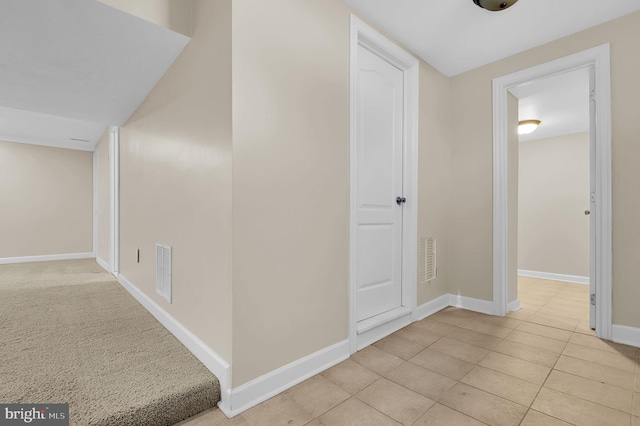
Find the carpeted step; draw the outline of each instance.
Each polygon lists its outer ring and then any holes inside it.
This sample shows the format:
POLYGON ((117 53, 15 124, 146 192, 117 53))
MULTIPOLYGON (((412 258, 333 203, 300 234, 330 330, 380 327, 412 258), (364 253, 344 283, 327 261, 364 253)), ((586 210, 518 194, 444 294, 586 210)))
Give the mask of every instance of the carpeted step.
POLYGON ((0 284, 0 401, 16 403, 69 403, 71 425, 172 425, 216 405, 220 398, 220 387, 217 379, 193 355, 114 280, 78 285, 34 286, 8 286, 0 284))

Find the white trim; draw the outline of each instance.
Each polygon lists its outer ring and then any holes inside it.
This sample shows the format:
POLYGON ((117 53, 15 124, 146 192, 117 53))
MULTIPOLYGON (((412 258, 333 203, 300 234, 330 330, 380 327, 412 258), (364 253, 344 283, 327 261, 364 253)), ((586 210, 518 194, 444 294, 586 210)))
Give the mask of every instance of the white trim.
POLYGON ((449 304, 450 300, 450 294, 445 294, 437 298, 427 302, 417 307, 412 316, 413 321, 419 321, 432 315, 450 306, 449 304))
POLYGON ((519 298, 513 300, 508 303, 508 310, 509 312, 518 311, 523 308, 522 307, 519 298))
POLYGON ((360 345, 356 322, 356 297, 355 260, 356 256, 355 237, 355 198, 356 188, 355 175, 356 165, 355 150, 356 102, 355 98, 357 78, 357 48, 361 45, 404 72, 404 94, 403 189, 407 201, 403 209, 402 306, 412 311, 416 309, 417 299, 417 222, 418 196, 418 118, 419 96, 419 61, 380 33, 355 16, 351 14, 350 45, 350 215, 350 264, 349 287, 350 302, 349 317, 349 340, 351 353, 355 353, 360 345))
POLYGON ((385 337, 412 323, 411 316, 411 310, 402 307, 393 311, 398 311, 398 315, 392 315, 384 320, 377 322, 374 327, 370 326, 358 324, 357 338, 356 342, 357 344, 356 349, 360 350, 385 337))
POLYGON ((589 277, 570 275, 553 273, 536 271, 524 270, 518 269, 518 274, 519 276, 536 278, 540 279, 560 281, 574 283, 590 285, 590 281, 589 277))
POLYGON ((98 151, 93 151, 92 160, 93 158, 92 175, 93 180, 92 185, 92 206, 93 211, 92 232, 92 249, 95 257, 97 257, 98 251, 98 195, 99 155, 98 151))
POLYGON ((86 253, 73 253, 67 254, 45 255, 30 256, 18 257, 12 257, 0 258, 0 265, 6 264, 10 264, 27 263, 34 262, 53 261, 64 260, 87 259, 94 258, 94 254, 91 252, 86 253))
MULTIPOLYGON (((412 311, 406 308, 400 308, 381 315, 379 320, 374 322, 374 326, 362 322, 357 325, 357 350, 360 350, 373 343, 383 338, 416 321, 421 320, 434 314, 441 310, 451 306, 487 314, 492 315, 493 302, 450 294, 445 294, 437 298, 421 305, 412 311)), ((509 304, 511 310, 515 311, 520 309, 520 301, 517 299, 509 304)))
POLYGON ((110 241, 110 263, 111 267, 110 272, 117 277, 119 273, 119 260, 120 237, 119 232, 120 228, 119 221, 119 200, 120 196, 119 169, 120 165, 119 150, 119 128, 116 126, 110 126, 109 131, 109 196, 110 202, 109 206, 110 228, 110 233, 109 237, 110 241))
POLYGON ((344 340, 288 364, 231 390, 229 401, 230 405, 219 404, 220 408, 228 417, 232 417, 272 397, 297 384, 349 358, 349 340, 344 340))
POLYGON ((640 347, 640 328, 631 327, 617 324, 612 324, 612 341, 619 343, 636 347, 640 347))
POLYGON ((357 331, 359 335, 382 325, 385 323, 390 322, 403 317, 408 316, 410 317, 412 311, 405 307, 400 307, 383 313, 374 317, 361 321, 357 323, 357 331))
POLYGON ((507 154, 508 138, 507 129, 508 125, 507 114, 507 90, 493 79, 493 104, 494 108, 493 121, 493 256, 493 314, 503 316, 507 314, 508 294, 508 187, 508 159, 507 154))
POLYGON ((493 84, 493 220, 493 315, 506 315, 507 305, 508 232, 507 227, 507 190, 508 184, 507 151, 508 132, 507 125, 507 93, 510 88, 533 81, 580 68, 594 67, 596 80, 595 95, 597 104, 596 125, 596 202, 592 212, 596 221, 596 238, 598 242, 595 255, 596 275, 590 278, 595 279, 596 293, 596 329, 598 337, 610 340, 612 319, 612 235, 611 194, 611 99, 610 68, 610 47, 608 43, 575 54, 494 79, 493 84))
POLYGON ((453 294, 449 294, 449 305, 455 307, 490 315, 493 315, 493 302, 479 299, 472 298, 453 294))
POLYGON ((219 379, 221 390, 221 401, 217 404, 227 417, 232 417, 321 372, 344 360, 349 358, 349 341, 345 340, 290 363, 236 388, 231 389, 231 367, 225 360, 144 293, 122 275, 118 275, 118 282, 169 331, 213 373, 219 379))
POLYGON ((221 391, 222 403, 228 394, 230 387, 230 371, 231 373, 230 364, 208 346, 144 293, 122 275, 118 275, 118 282, 144 307, 195 356, 217 377, 220 383, 221 391))
POLYGON ((108 263, 102 259, 98 257, 96 257, 96 261, 106 272, 111 273, 111 269, 108 263))
POLYGON ((612 235, 612 167, 611 144, 611 93, 610 60, 610 48, 608 44, 600 47, 600 51, 595 55, 596 101, 596 197, 595 202, 596 238, 595 275, 596 301, 596 332, 599 338, 610 339, 612 334, 612 235))

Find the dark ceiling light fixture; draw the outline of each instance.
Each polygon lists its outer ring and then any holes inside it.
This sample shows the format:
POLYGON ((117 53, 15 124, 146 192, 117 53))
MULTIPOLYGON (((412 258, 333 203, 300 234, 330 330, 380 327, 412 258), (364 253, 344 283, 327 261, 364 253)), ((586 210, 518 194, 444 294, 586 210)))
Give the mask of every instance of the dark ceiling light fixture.
POLYGON ((492 11, 500 11, 508 8, 517 2, 519 0, 473 0, 474 3, 480 7, 492 11))

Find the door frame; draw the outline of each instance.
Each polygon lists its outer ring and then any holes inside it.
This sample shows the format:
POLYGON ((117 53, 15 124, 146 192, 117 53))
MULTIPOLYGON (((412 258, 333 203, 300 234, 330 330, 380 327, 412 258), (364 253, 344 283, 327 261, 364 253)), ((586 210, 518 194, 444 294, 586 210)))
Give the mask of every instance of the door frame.
POLYGON ((596 332, 598 337, 610 340, 612 327, 612 219, 611 178, 611 105, 610 44, 605 44, 498 78, 493 80, 493 289, 493 314, 503 316, 508 312, 508 173, 507 146, 508 137, 507 120, 507 94, 509 89, 536 80, 584 67, 593 67, 595 74, 595 97, 597 106, 595 140, 595 194, 591 194, 592 198, 591 213, 594 217, 596 233, 595 260, 595 275, 589 278, 595 281, 596 295, 596 332))
POLYGON ((350 190, 349 299, 349 332, 350 352, 354 353, 363 347, 409 324, 415 312, 417 296, 417 258, 418 158, 418 96, 419 60, 355 16, 351 14, 350 27, 350 190), (403 124, 403 193, 407 200, 403 207, 402 256, 402 309, 396 315, 387 318, 379 324, 367 329, 365 338, 363 329, 358 337, 356 310, 356 295, 357 291, 355 262, 356 256, 355 238, 356 234, 356 177, 357 163, 355 155, 356 141, 356 102, 358 45, 363 47, 399 69, 403 72, 404 91, 403 124))
POLYGON ((111 273, 117 278, 119 274, 120 258, 120 219, 119 214, 120 210, 119 206, 120 194, 120 172, 119 127, 115 126, 109 126, 109 167, 110 187, 109 202, 110 230, 110 261, 111 273))
POLYGON ((99 168, 99 151, 94 149, 92 158, 93 160, 93 168, 92 172, 93 178, 93 183, 92 187, 93 193, 92 199, 93 209, 93 256, 98 260, 98 219, 99 215, 98 202, 98 192, 99 184, 98 186, 99 168))

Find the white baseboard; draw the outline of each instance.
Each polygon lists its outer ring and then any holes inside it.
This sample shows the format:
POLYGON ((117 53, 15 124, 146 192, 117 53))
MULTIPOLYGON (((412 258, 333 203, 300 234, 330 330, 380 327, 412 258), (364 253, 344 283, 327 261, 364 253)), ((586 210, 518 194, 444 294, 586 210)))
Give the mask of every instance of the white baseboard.
POLYGON ((516 299, 508 303, 508 312, 517 311, 518 311, 523 308, 522 307, 519 298, 516 299))
POLYGON ((590 281, 589 277, 570 275, 561 274, 544 272, 535 271, 523 270, 518 269, 518 275, 521 276, 542 279, 559 281, 590 285, 590 281))
POLYGON ((105 261, 102 259, 98 257, 96 257, 96 261, 106 272, 111 273, 111 269, 109 264, 105 261))
MULTIPOLYGON (((356 349, 360 350, 370 345, 412 323, 411 309, 404 307, 389 312, 391 313, 398 312, 386 318, 380 318, 376 325, 375 321, 370 327, 359 323, 357 326, 356 345, 356 349)), ((362 321, 366 323, 368 321, 362 321)))
MULTIPOLYGON (((217 405, 223 413, 230 418, 239 414, 350 357, 349 341, 345 340, 306 356, 235 388, 231 388, 231 368, 229 364, 161 307, 120 274, 117 281, 166 328, 179 340, 219 379, 221 387, 221 400, 217 405)), ((492 302, 457 295, 445 294, 416 308, 412 316, 405 315, 385 324, 394 328, 400 328, 410 323, 427 317, 449 306, 453 306, 484 313, 491 314, 492 302)))
POLYGON ((272 397, 297 384, 335 365, 349 357, 349 340, 344 340, 277 369, 231 390, 228 406, 222 400, 219 407, 228 417, 232 417, 272 397))
POLYGON ((449 306, 450 298, 451 294, 445 294, 437 298, 427 302, 417 307, 412 316, 412 321, 419 321, 434 314, 443 309, 449 306))
POLYGON ((156 303, 122 275, 117 278, 121 285, 182 343, 219 379, 221 388, 221 400, 217 405, 229 418, 234 416, 346 359, 350 356, 348 340, 330 346, 275 370, 236 388, 231 389, 231 367, 226 361, 156 303))
POLYGON ((118 280, 121 285, 142 305, 170 332, 196 356, 219 380, 221 389, 221 396, 223 399, 228 396, 230 385, 230 364, 214 351, 167 312, 122 275, 119 275, 118 280))
POLYGON ((632 346, 636 347, 640 347, 640 328, 631 327, 622 325, 612 324, 612 340, 615 342, 632 346))
MULTIPOLYGON (((219 403, 219 407, 228 417, 232 417, 262 402, 350 357, 349 341, 345 340, 308 356, 295 361, 236 388, 228 390, 227 396, 219 403)), ((449 306, 453 306, 492 315, 493 302, 450 294, 445 294, 416 308, 410 317, 406 315, 395 318, 372 330, 366 330, 358 335, 358 349, 368 345, 362 335, 374 331, 380 334, 386 335, 415 321, 423 319, 449 306)), ((511 310, 520 309, 520 303, 518 298, 508 304, 511 310)))
POLYGON ((486 314, 491 315, 493 314, 493 302, 472 298, 467 297, 459 295, 449 294, 449 305, 451 306, 486 314))
POLYGON ((66 260, 85 259, 94 257, 94 253, 90 252, 88 253, 72 253, 68 254, 46 255, 33 256, 0 258, 0 264, 12 264, 23 263, 36 262, 51 261, 66 260))

